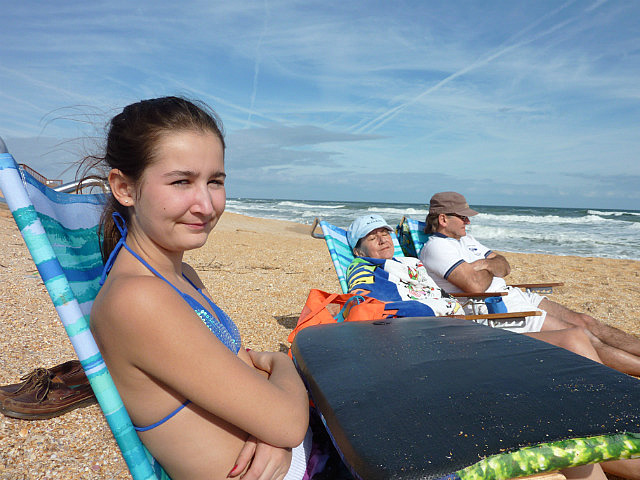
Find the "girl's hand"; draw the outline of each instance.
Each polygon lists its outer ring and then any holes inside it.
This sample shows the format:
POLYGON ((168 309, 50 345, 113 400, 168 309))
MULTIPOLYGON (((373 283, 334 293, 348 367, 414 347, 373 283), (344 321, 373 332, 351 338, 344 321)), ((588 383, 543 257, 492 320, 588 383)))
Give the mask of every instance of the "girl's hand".
POLYGON ((234 478, 246 471, 241 478, 244 480, 282 480, 286 475, 289 469, 291 461, 291 449, 279 448, 260 441, 254 437, 250 436, 237 458, 235 468, 229 473, 228 478, 234 478))

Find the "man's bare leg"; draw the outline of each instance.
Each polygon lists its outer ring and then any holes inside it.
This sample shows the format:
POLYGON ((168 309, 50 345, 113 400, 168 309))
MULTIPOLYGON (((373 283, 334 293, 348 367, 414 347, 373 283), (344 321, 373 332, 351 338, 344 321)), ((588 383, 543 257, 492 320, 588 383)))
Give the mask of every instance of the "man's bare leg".
POLYGON ((585 332, 590 339, 593 346, 596 350, 603 363, 608 366, 624 373, 635 376, 640 376, 640 357, 636 356, 632 354, 604 343, 590 331, 585 329, 585 332))
MULTIPOLYGON (((575 334, 576 330, 581 330, 596 351, 602 363, 621 372, 631 375, 640 376, 640 357, 614 347, 603 342, 585 327, 576 327, 569 323, 554 316, 551 312, 547 312, 542 328, 542 332, 563 331, 569 329, 575 334)), ((568 349, 575 352, 570 347, 568 349)))
POLYGON ((634 355, 640 357, 640 338, 603 323, 587 314, 575 312, 557 303, 545 298, 541 302, 538 308, 544 310, 553 316, 573 325, 587 328, 594 335, 606 344, 634 355))
POLYGON ((568 350, 572 352, 590 359, 599 363, 603 363, 585 331, 579 327, 571 327, 561 330, 550 330, 524 334, 526 335, 568 350))

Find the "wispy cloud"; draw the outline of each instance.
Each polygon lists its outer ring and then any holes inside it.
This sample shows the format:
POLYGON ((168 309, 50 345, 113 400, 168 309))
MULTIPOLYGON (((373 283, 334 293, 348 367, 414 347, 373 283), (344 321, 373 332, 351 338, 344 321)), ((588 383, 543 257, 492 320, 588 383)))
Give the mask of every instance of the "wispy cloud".
POLYGON ((226 139, 229 146, 227 166, 231 169, 250 169, 255 176, 256 168, 271 168, 277 166, 321 166, 328 169, 333 169, 337 166, 342 153, 338 151, 319 147, 324 144, 334 146, 347 142, 358 142, 381 139, 378 135, 353 134, 327 130, 317 126, 298 126, 292 127, 275 124, 268 126, 235 131, 226 139))

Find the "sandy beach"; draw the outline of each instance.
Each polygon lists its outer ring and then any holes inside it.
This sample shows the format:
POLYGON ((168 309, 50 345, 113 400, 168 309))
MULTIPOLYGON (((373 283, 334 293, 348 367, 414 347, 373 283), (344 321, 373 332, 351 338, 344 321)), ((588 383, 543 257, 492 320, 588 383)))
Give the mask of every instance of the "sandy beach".
MULTIPOLYGON (((286 338, 295 324, 310 289, 315 288, 331 292, 340 292, 339 285, 324 242, 309 236, 309 226, 289 222, 258 219, 226 212, 205 247, 188 255, 187 260, 198 272, 215 300, 238 324, 245 346, 258 350, 285 351, 289 348, 286 338)), ((122 479, 131 478, 97 404, 50 420, 22 421, 0 416, 0 479, 122 479)), ((36 367, 54 365, 76 357, 6 205, 0 204, 0 243, 2 250, 0 263, 0 384, 13 383, 36 367)), ((563 281, 565 285, 554 292, 553 299, 575 310, 586 312, 625 331, 640 336, 637 305, 640 300, 640 261, 505 253, 512 266, 511 283, 563 281)))

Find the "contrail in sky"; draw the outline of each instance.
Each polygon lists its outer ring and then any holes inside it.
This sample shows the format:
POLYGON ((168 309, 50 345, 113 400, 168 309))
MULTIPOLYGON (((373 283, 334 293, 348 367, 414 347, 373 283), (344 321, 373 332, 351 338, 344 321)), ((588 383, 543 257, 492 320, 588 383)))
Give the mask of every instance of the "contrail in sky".
POLYGON ((10 75, 13 75, 22 79, 29 83, 41 88, 53 91, 53 92, 77 99, 83 102, 88 102, 94 99, 85 96, 79 95, 74 91, 66 90, 50 83, 44 82, 37 78, 25 74, 16 70, 4 67, 0 65, 0 69, 10 75))
POLYGON ((603 4, 607 2, 609 0, 597 0, 593 5, 585 9, 586 12, 589 12, 598 8, 603 4))
MULTIPOLYGON (((254 76, 253 85, 249 108, 251 112, 253 111, 257 91, 259 74, 261 58, 261 48, 263 40, 267 30, 269 17, 269 9, 267 0, 265 0, 264 3, 265 13, 262 32, 261 32, 256 49, 256 59, 254 67, 254 76)), ((252 114, 250 113, 247 120, 247 128, 251 127, 252 114)))
MULTIPOLYGON (((83 95, 79 95, 76 91, 72 91, 61 88, 51 83, 48 83, 40 79, 23 73, 16 70, 4 67, 0 64, 0 71, 18 78, 26 85, 30 84, 43 91, 50 91, 62 98, 69 98, 73 102, 77 104, 92 104, 96 99, 89 97, 83 95)), ((18 104, 28 107, 34 111, 42 114, 41 123, 52 112, 19 96, 10 96, 2 93, 3 97, 18 104)), ((41 135, 47 126, 48 121, 41 125, 38 131, 35 130, 35 125, 31 123, 20 122, 17 115, 12 119, 15 124, 22 124, 25 131, 30 131, 34 135, 41 135)), ((13 133, 5 129, 2 133, 9 136, 13 133)), ((15 134, 19 136, 24 134, 24 130, 15 134)))
MULTIPOLYGON (((224 98, 213 95, 210 92, 194 88, 181 81, 167 75, 163 75, 167 79, 167 84, 173 84, 203 99, 210 100, 217 105, 223 105, 243 114, 251 116, 255 115, 271 122, 284 122, 285 118, 276 117, 271 115, 267 115, 254 110, 250 110, 246 107, 230 102, 224 98)), ((240 122, 242 121, 239 117, 236 121, 240 122)))
MULTIPOLYGON (((487 64, 493 60, 515 49, 533 42, 575 21, 577 17, 575 17, 558 24, 530 38, 505 47, 490 55, 482 59, 477 60, 466 67, 450 75, 431 87, 421 93, 412 99, 385 112, 361 126, 355 131, 360 134, 361 132, 372 133, 397 115, 405 108, 415 103, 423 97, 437 90, 441 87, 449 83, 453 80, 479 67, 487 64)), ((538 25, 543 21, 569 6, 577 0, 570 0, 554 10, 546 14, 509 39, 508 41, 512 41, 520 37, 538 25)))

